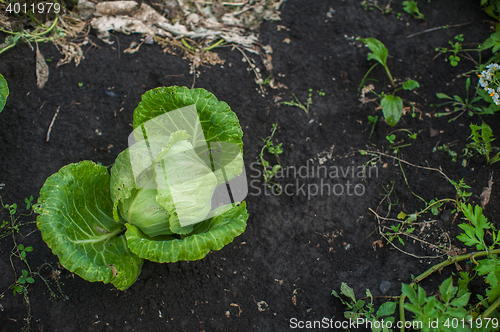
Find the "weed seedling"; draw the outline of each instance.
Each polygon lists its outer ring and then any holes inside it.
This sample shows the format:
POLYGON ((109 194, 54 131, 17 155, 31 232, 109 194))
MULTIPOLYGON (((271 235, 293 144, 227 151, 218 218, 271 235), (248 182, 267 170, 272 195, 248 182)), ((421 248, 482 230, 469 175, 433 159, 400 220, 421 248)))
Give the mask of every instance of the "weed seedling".
POLYGON ((456 162, 458 157, 458 153, 450 149, 450 146, 453 144, 444 144, 440 145, 436 145, 433 149, 432 152, 434 153, 437 151, 441 151, 447 153, 451 158, 453 162, 456 162))
POLYGON ((470 126, 472 132, 469 138, 473 138, 473 142, 468 144, 467 147, 475 149, 479 154, 485 156, 487 164, 492 164, 496 162, 500 161, 500 152, 495 155, 496 156, 490 157, 490 156, 494 148, 492 147, 491 142, 495 140, 491 128, 487 124, 483 122, 481 126, 479 126, 472 124, 470 126))
POLYGON ((392 149, 395 153, 399 151, 399 149, 403 148, 404 147, 411 146, 411 143, 406 143, 404 139, 403 139, 399 142, 396 145, 396 133, 398 132, 402 132, 406 133, 408 138, 411 140, 415 140, 417 137, 418 133, 414 133, 411 131, 407 129, 399 129, 390 133, 386 136, 386 140, 390 143, 389 149, 392 149))
POLYGON ((360 300, 356 300, 355 294, 352 288, 347 285, 346 283, 342 282, 340 290, 340 295, 334 290, 332 290, 331 294, 339 299, 348 309, 344 313, 344 317, 355 321, 359 319, 372 322, 372 332, 381 331, 389 331, 386 326, 383 330, 379 327, 381 318, 386 323, 390 322, 390 326, 394 321, 394 317, 389 317, 394 314, 396 307, 396 303, 388 301, 384 303, 375 311, 373 301, 373 297, 369 289, 366 289, 366 299, 370 299, 368 303, 361 299, 360 300), (345 296, 348 300, 344 300, 345 296))
POLYGON ((404 11, 411 15, 415 18, 418 19, 425 20, 425 18, 423 14, 421 14, 418 8, 417 3, 413 0, 409 1, 403 1, 403 7, 404 11))
POLYGON ((371 129, 369 137, 369 140, 373 134, 376 124, 378 120, 378 116, 368 116, 368 124, 371 124, 371 129))
POLYGON ((24 200, 27 210, 31 213, 27 214, 20 214, 17 203, 9 204, 4 204, 0 196, 0 210, 7 210, 9 218, 3 221, 0 227, 0 241, 11 235, 14 246, 11 251, 10 258, 10 262, 15 276, 14 283, 9 287, 15 295, 19 294, 23 296, 27 309, 27 317, 25 318, 26 324, 23 330, 30 331, 31 315, 31 306, 28 294, 28 286, 35 283, 34 276, 39 276, 46 285, 48 289, 52 299, 62 298, 68 299, 63 293, 57 278, 54 279, 61 295, 59 296, 53 292, 48 282, 40 273, 41 269, 45 266, 50 266, 53 271, 57 271, 47 263, 42 264, 37 271, 32 270, 28 262, 28 254, 34 251, 33 247, 17 243, 16 239, 16 235, 20 233, 20 228, 34 222, 21 223, 20 218, 24 216, 26 217, 31 215, 33 210, 33 196, 24 200), (22 262, 25 267, 18 275, 13 258, 16 258, 22 262))
POLYGON ((361 4, 365 9, 366 10, 373 10, 374 8, 378 10, 384 14, 389 14, 392 10, 391 6, 391 1, 387 1, 389 2, 384 6, 380 5, 378 5, 377 1, 367 0, 363 0, 361 3, 361 4))
POLYGON ((404 82, 403 85, 397 88, 387 65, 388 51, 383 43, 374 38, 360 38, 356 39, 359 40, 366 44, 373 53, 368 53, 367 60, 374 60, 377 62, 366 73, 360 85, 358 91, 363 86, 370 72, 379 64, 383 66, 390 83, 393 90, 392 94, 386 94, 383 92, 379 94, 372 90, 371 91, 381 99, 381 105, 385 120, 391 126, 395 126, 401 117, 403 110, 403 99, 395 95, 396 92, 402 89, 411 91, 419 87, 418 82, 410 79, 404 82))
POLYGON ((404 247, 405 243, 403 240, 400 236, 400 235, 407 234, 411 234, 413 233, 415 229, 414 227, 410 227, 408 226, 409 224, 405 222, 406 223, 400 223, 395 225, 391 225, 390 227, 392 231, 393 232, 386 232, 385 235, 387 238, 389 243, 396 239, 397 239, 404 247))
MULTIPOLYGON (((448 41, 450 48, 444 47, 436 47, 435 50, 438 54, 436 57, 441 54, 452 53, 447 57, 453 67, 457 66, 460 60, 459 53, 464 52, 472 51, 477 52, 481 52, 482 48, 481 47, 474 49, 463 49, 462 44, 464 40, 463 34, 455 36, 453 40, 448 41)), ((475 62, 475 61, 471 56, 467 54, 467 58, 475 62)))
POLYGON ((436 113, 434 116, 437 117, 447 116, 451 114, 459 112, 458 115, 448 120, 448 122, 452 122, 461 116, 464 112, 468 112, 469 116, 472 116, 474 113, 479 114, 492 114, 494 111, 494 109, 485 107, 477 104, 484 97, 478 96, 474 96, 470 101, 469 96, 469 90, 471 82, 469 77, 466 81, 466 93, 465 100, 458 95, 454 95, 451 97, 443 93, 436 93, 437 98, 441 99, 450 100, 440 104, 431 104, 431 106, 436 107, 441 107, 447 105, 454 107, 452 111, 436 113))
POLYGON ((309 89, 308 92, 308 98, 306 104, 307 105, 303 105, 298 99, 295 94, 292 93, 292 95, 295 100, 289 101, 288 102, 286 101, 280 103, 287 106, 293 106, 301 108, 308 116, 309 114, 310 105, 312 104, 312 99, 313 89, 309 89))
POLYGON ((272 141, 274 135, 277 128, 277 124, 273 124, 272 127, 271 135, 263 139, 264 144, 259 155, 260 163, 264 169, 263 176, 266 183, 272 184, 277 186, 279 192, 281 192, 281 186, 271 181, 276 174, 281 168, 279 159, 279 155, 283 153, 282 147, 282 143, 275 145, 272 141), (276 157, 277 164, 271 167, 269 162, 264 158, 264 154, 266 150, 271 154, 276 157))
POLYGON ((32 284, 35 282, 34 278, 28 276, 29 274, 27 270, 22 270, 22 274, 18 279, 15 284, 11 286, 14 295, 18 294, 22 294, 25 290, 26 289, 22 285, 28 284, 32 284))

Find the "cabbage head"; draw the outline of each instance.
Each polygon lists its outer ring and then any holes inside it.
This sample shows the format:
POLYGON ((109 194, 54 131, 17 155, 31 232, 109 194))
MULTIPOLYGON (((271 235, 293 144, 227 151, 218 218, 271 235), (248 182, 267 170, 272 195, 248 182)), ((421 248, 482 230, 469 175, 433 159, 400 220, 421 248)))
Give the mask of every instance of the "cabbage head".
POLYGON ((219 250, 244 231, 248 216, 244 199, 247 189, 242 154, 242 132, 237 118, 226 103, 217 100, 215 96, 203 89, 175 87, 153 89, 145 93, 134 113, 134 129, 128 140, 129 148, 120 153, 110 170, 91 161, 84 161, 65 166, 47 179, 41 190, 35 212, 39 214, 36 221, 42 237, 65 268, 91 282, 100 281, 113 284, 117 288, 123 290, 131 286, 139 276, 144 259, 162 263, 202 259, 212 250, 219 250))

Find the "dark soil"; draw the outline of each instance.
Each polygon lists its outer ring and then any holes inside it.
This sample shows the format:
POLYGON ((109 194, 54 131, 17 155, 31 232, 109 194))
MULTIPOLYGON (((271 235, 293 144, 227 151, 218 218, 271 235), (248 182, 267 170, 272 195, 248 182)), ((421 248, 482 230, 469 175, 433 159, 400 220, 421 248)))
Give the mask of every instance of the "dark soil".
MULTIPOLYGON (((246 231, 227 246, 199 261, 162 264, 146 262, 136 283, 126 291, 117 291, 112 285, 90 283, 60 267, 33 223, 21 228, 16 242, 35 248, 27 257, 33 271, 46 262, 60 270, 61 289, 67 298, 53 301, 41 278, 28 288, 32 331, 283 331, 291 329, 291 320, 343 320, 344 307, 330 292, 346 281, 361 298, 368 287, 374 296, 382 296, 379 286, 383 280, 391 283, 386 295, 399 296, 403 283, 444 259, 417 259, 392 248, 379 234, 372 209, 385 216, 388 209, 387 199, 379 206, 386 189, 394 183, 392 219, 401 211, 412 213, 426 207, 412 192, 428 201, 434 198, 455 198, 455 190, 438 172, 404 166, 385 156, 378 165, 378 172, 364 180, 349 172, 333 178, 315 173, 306 178, 293 177, 292 167, 319 167, 320 157, 328 157, 323 166, 356 169, 370 159, 355 151, 366 148, 388 152, 387 134, 401 127, 418 133, 417 139, 400 151, 400 157, 416 165, 440 168, 453 180, 463 180, 472 187, 471 203, 479 203, 479 196, 493 172, 496 179, 498 165, 487 166, 479 156, 468 160, 466 168, 443 152, 431 152, 437 144, 455 143, 452 149, 460 153, 467 142, 470 121, 480 124, 481 118, 464 115, 456 121, 431 116, 440 110, 429 105, 439 102, 435 92, 465 95, 465 79, 456 76, 475 68, 473 63, 465 58, 454 68, 442 56, 436 57, 435 47, 445 47, 457 34, 463 34, 465 47, 475 47, 492 33, 488 16, 479 8, 479 1, 462 0, 418 1, 426 20, 422 22, 404 13, 398 1, 391 15, 365 10, 358 1, 311 1, 287 0, 282 11, 282 22, 265 23, 260 30, 261 43, 273 46, 273 76, 289 89, 271 90, 262 98, 240 52, 227 47, 217 50, 225 66, 203 67, 195 83, 229 104, 239 118, 244 134, 244 154, 250 187, 247 202, 249 217, 246 231), (401 91, 399 95, 416 103, 421 112, 405 114, 394 129, 385 124, 375 102, 360 106, 357 87, 372 63, 366 60, 367 51, 355 37, 375 37, 389 48, 389 69, 399 82, 412 77, 421 84, 415 93, 401 91), (262 147, 262 139, 270 134, 273 122, 279 125, 273 141, 283 143, 284 152, 279 160, 290 172, 287 177, 275 180, 283 186, 290 184, 288 194, 275 195, 265 188, 255 163, 262 147), (304 103, 311 88, 314 92, 309 116, 299 108, 276 104, 275 96, 291 101, 293 93, 304 103), (338 195, 319 192, 308 197, 308 191, 326 184, 337 189, 338 195), (464 24, 407 38, 411 34, 438 26, 464 24), (367 115, 380 116, 371 139, 367 115), (431 127, 441 132, 437 137, 429 137, 431 127), (363 194, 354 194, 354 183, 363 194), (316 90, 323 90, 326 96, 319 96, 316 90)), ((25 44, 0 55, 0 71, 8 82, 11 94, 0 117, 0 182, 6 184, 0 191, 4 204, 18 203, 22 212, 24 197, 36 197, 46 178, 67 164, 89 159, 109 166, 126 146, 134 111, 144 91, 161 86, 192 86, 189 63, 178 56, 166 54, 156 45, 143 45, 138 53, 129 55, 122 51, 141 36, 114 35, 119 43, 109 46, 90 36, 99 47, 87 47, 81 64, 55 67, 60 55, 52 44, 39 45, 46 59, 51 58, 49 81, 43 89, 36 88, 35 53, 25 44), (56 109, 61 108, 46 143, 47 131, 56 109)), ((0 241, 0 298, 0 331, 20 331, 26 323, 27 307, 21 295, 14 296, 9 288, 15 279, 9 258, 13 243, 10 237, 0 241)), ((439 220, 428 229, 429 241, 437 244, 439 235, 447 232, 456 246, 463 247, 455 238, 460 232, 449 203, 438 218, 426 213, 422 220, 439 220)), ((405 238, 406 246, 395 245, 417 256, 434 256, 439 253, 405 238)), ((435 293, 440 282, 456 269, 452 267, 422 283, 429 293, 435 293)), ((377 91, 390 89, 382 66, 370 74, 377 91)), ((499 206, 495 184, 485 215, 495 224, 499 206)), ((492 127, 495 135, 500 136, 497 115, 482 117, 492 127)), ((58 294, 49 268, 40 272, 58 294)), ((397 131, 398 139, 408 140, 405 133, 397 131)), ((36 220, 34 215, 20 219, 24 222, 36 220)), ((14 260, 18 273, 23 266, 14 260)))

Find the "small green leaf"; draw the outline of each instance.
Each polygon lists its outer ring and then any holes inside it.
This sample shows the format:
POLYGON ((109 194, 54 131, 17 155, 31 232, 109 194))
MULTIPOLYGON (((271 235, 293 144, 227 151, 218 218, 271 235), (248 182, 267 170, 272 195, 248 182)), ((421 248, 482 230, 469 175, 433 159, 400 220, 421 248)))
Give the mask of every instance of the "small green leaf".
POLYGON ((342 282, 341 287, 341 294, 342 294, 352 299, 353 302, 356 302, 355 295, 353 289, 346 284, 347 283, 342 282))
POLYGON ((414 0, 410 0, 412 1, 403 1, 403 7, 404 11, 411 15, 415 18, 424 20, 425 19, 424 15, 420 13, 417 4, 414 0))
POLYGON ((416 88, 420 87, 418 82, 415 81, 410 79, 411 80, 407 80, 403 85, 403 88, 406 90, 414 90, 416 88))
POLYGON ((439 288, 441 295, 442 298, 445 303, 448 303, 452 297, 453 295, 453 283, 451 275, 450 277, 443 281, 439 288))
POLYGON ((455 307, 460 308, 466 306, 469 301, 469 300, 471 293, 467 292, 461 296, 452 300, 450 304, 455 307))
POLYGON ((418 301, 417 294, 414 289, 411 285, 402 283, 402 293, 407 296, 410 301, 415 304, 418 304, 418 301))
POLYGON ((416 221, 417 219, 417 214, 415 213, 410 215, 409 215, 407 220, 405 221, 409 223, 416 221))
POLYGON ((20 294, 23 293, 24 289, 22 287, 17 285, 17 286, 14 287, 14 295, 16 295, 16 292, 20 294))
POLYGON ((360 38, 357 40, 359 40, 366 44, 373 53, 369 53, 367 57, 368 60, 375 60, 381 64, 385 67, 386 67, 386 63, 388 55, 388 51, 384 44, 378 40, 374 38, 360 38))
POLYGON ((35 282, 34 278, 30 277, 29 277, 27 279, 26 277, 26 282, 27 282, 31 284, 32 284, 35 282))
POLYGON ((418 287, 418 304, 419 306, 423 306, 425 304, 426 296, 425 290, 421 287, 418 287))
POLYGON ((395 311, 396 307, 396 302, 391 302, 389 301, 382 304, 377 311, 376 316, 379 317, 392 315, 395 311))
POLYGON ((403 102, 401 98, 396 96, 391 95, 387 95, 381 100, 381 104, 385 120, 391 126, 395 126, 398 122, 401 117, 403 108, 403 102))

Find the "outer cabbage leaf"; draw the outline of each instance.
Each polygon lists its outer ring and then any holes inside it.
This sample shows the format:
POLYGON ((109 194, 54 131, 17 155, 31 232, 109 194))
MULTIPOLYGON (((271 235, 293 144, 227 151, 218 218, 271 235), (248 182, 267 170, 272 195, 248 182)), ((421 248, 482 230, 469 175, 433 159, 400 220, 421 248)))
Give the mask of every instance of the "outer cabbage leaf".
POLYGON ((41 190, 35 212, 39 214, 37 218, 37 225, 41 232, 42 238, 59 258, 61 263, 65 268, 91 282, 100 281, 113 284, 117 289, 124 290, 131 286, 139 276, 143 261, 129 250, 124 233, 125 228, 123 224, 115 222, 112 216, 112 208, 113 204, 110 195, 110 177, 106 168, 89 161, 83 161, 79 163, 67 165, 48 178, 41 190))
POLYGON ((162 87, 150 90, 143 94, 142 99, 138 106, 135 110, 133 124, 134 129, 138 127, 149 120, 168 112, 184 107, 195 104, 201 124, 204 135, 207 142, 230 142, 236 144, 241 147, 243 146, 242 139, 243 134, 236 115, 225 102, 219 101, 212 93, 200 88, 191 90, 186 87, 172 86, 174 87, 162 87))
POLYGON ((176 262, 182 260, 199 260, 206 256, 210 250, 219 250, 245 231, 248 216, 245 201, 238 206, 235 206, 226 212, 215 217, 206 220, 194 226, 193 232, 186 236, 165 236, 152 239, 148 237, 135 226, 130 224, 126 224, 127 230, 125 234, 130 250, 142 258, 162 263, 169 262, 176 262))
POLYGON ((5 106, 7 97, 8 97, 9 93, 8 85, 7 82, 3 76, 3 75, 0 74, 0 112, 2 111, 5 106))

